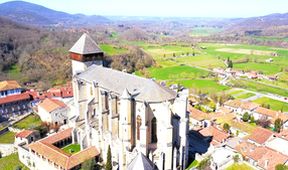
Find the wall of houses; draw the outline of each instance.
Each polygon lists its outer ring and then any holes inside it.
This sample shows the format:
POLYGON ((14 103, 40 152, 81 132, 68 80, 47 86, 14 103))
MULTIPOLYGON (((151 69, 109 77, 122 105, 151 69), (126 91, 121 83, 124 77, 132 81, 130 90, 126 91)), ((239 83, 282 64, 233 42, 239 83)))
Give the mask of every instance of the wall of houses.
POLYGON ((51 112, 49 112, 40 106, 38 108, 38 113, 37 113, 40 117, 43 122, 47 122, 55 124, 66 124, 67 122, 69 109, 67 108, 60 108, 55 110, 51 112))

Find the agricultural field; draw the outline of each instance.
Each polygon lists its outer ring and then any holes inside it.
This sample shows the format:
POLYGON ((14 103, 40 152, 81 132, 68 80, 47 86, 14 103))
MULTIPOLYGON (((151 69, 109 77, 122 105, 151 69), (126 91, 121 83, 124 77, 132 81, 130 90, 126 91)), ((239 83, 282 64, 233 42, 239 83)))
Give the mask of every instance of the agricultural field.
POLYGON ((221 31, 222 31, 222 29, 213 27, 194 27, 189 35, 189 36, 194 37, 203 37, 212 35, 221 31))
POLYGON ((13 127, 21 129, 33 129, 40 126, 42 122, 40 118, 39 117, 39 116, 31 114, 31 115, 28 116, 20 121, 13 125, 13 127))
POLYGON ((270 108, 273 110, 279 111, 279 110, 284 112, 288 112, 288 103, 286 103, 279 101, 264 97, 260 98, 256 100, 252 101, 261 105, 262 104, 267 104, 265 105, 269 104, 270 108))
POLYGON ((236 96, 235 98, 240 99, 245 99, 255 96, 255 94, 253 93, 251 93, 247 92, 249 93, 244 93, 236 96))
POLYGON ((122 47, 114 46, 116 45, 105 44, 101 44, 100 47, 105 53, 106 54, 110 56, 124 54, 128 52, 128 50, 122 47))
POLYGON ((18 153, 14 153, 10 155, 2 158, 0 158, 0 169, 3 170, 14 170, 19 169, 24 170, 28 170, 30 169, 25 166, 25 165, 20 162, 18 157, 18 153))
POLYGON ((245 80, 236 80, 231 82, 236 86, 234 87, 239 87, 244 88, 248 90, 259 92, 266 93, 278 94, 279 95, 288 97, 288 90, 283 88, 275 87, 269 85, 261 84, 255 81, 245 80))

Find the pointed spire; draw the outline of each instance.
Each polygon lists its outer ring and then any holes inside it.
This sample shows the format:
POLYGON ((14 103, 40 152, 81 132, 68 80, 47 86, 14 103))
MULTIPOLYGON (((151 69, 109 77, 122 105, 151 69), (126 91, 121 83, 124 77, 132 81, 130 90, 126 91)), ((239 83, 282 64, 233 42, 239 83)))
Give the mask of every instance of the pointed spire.
POLYGON ((148 159, 145 155, 142 154, 144 153, 139 152, 137 155, 130 163, 127 167, 127 170, 152 170, 156 169, 156 168, 152 161, 148 159))
POLYGON ((70 52, 83 55, 88 54, 103 53, 97 44, 88 34, 84 33, 79 39, 73 46, 69 51, 70 52))
POLYGON ((121 99, 131 99, 131 95, 128 90, 129 89, 125 88, 121 96, 121 99))

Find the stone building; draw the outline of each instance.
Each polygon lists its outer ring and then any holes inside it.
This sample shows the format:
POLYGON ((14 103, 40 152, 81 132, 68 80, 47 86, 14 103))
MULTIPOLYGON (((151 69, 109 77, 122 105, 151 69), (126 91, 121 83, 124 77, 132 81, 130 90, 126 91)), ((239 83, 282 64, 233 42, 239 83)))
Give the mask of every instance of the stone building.
POLYGON ((80 144, 82 149, 92 146, 96 146, 105 162, 109 144, 112 152, 112 159, 114 168, 125 169, 129 166, 140 152, 148 158, 159 169, 185 169, 187 164, 188 152, 187 138, 189 117, 187 110, 187 104, 188 90, 183 90, 177 92, 160 85, 153 80, 140 77, 134 75, 104 67, 103 64, 103 58, 104 54, 92 38, 85 33, 70 50, 70 54, 72 62, 74 103, 76 117, 68 121, 74 121, 73 139, 80 144))

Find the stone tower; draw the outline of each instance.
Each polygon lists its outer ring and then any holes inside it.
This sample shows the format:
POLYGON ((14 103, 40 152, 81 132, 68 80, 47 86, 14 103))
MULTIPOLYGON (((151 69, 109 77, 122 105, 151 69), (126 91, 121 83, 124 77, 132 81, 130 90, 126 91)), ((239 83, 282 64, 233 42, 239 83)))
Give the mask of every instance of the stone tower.
POLYGON ((72 70, 73 76, 79 73, 84 71, 90 66, 93 64, 99 65, 103 65, 103 60, 104 54, 101 50, 97 44, 88 34, 84 33, 80 38, 73 46, 69 51, 70 53, 70 57, 72 61, 72 70))

